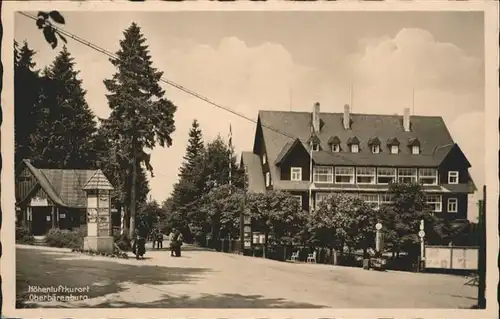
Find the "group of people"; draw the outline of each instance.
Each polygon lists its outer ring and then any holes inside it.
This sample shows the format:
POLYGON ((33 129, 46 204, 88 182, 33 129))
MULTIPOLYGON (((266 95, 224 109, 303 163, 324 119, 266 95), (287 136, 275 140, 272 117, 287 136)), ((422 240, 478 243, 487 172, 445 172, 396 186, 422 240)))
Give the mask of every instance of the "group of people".
MULTIPOLYGON (((136 255, 136 259, 143 259, 146 251, 145 245, 147 238, 151 240, 153 244, 153 249, 163 249, 163 244, 164 236, 158 228, 153 229, 149 234, 145 231, 144 227, 139 227, 136 231, 132 249, 134 254, 136 255)), ((183 237, 181 232, 173 228, 170 234, 169 238, 170 246, 170 250, 171 256, 180 257, 181 255, 181 247, 183 243, 183 237)))

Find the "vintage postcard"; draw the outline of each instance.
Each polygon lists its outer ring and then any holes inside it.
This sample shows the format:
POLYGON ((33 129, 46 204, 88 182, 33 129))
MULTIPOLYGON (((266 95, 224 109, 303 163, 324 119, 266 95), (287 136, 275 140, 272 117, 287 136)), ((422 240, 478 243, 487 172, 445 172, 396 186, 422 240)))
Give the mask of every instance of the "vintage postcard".
POLYGON ((3 316, 11 318, 113 317, 308 318, 495 318, 498 313, 497 301, 498 209, 498 4, 493 2, 433 2, 371 3, 351 2, 300 4, 274 2, 256 6, 250 2, 228 5, 212 2, 190 3, 54 2, 3 2, 2 62, 4 67, 2 95, 2 262, 3 316))

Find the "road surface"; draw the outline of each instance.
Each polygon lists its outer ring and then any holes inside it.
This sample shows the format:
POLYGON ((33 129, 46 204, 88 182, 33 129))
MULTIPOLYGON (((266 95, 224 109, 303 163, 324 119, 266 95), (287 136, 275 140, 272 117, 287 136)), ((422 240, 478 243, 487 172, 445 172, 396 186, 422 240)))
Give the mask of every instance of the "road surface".
POLYGON ((41 307, 117 307, 198 308, 403 308, 469 308, 476 303, 477 288, 465 285, 464 277, 447 275, 397 272, 393 271, 381 272, 329 265, 288 263, 231 254, 220 253, 187 247, 181 258, 172 258, 166 249, 162 251, 148 251, 145 260, 126 259, 115 259, 71 253, 63 249, 51 249, 43 247, 16 246, 17 268, 17 294, 31 306, 41 307), (33 291, 52 287, 60 292, 51 295, 63 295, 60 287, 72 289, 70 299, 54 301, 47 297, 50 293, 33 291), (33 292, 27 292, 30 285, 33 292))

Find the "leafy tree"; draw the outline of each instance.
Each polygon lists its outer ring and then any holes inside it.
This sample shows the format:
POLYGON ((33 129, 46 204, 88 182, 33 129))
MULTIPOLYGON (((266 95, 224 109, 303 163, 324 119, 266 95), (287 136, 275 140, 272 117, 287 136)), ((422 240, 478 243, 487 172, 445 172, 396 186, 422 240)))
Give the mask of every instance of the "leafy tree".
POLYGON ((243 188, 244 184, 244 175, 237 163, 236 156, 229 156, 234 153, 221 137, 219 135, 207 145, 205 159, 205 168, 207 176, 207 185, 208 189, 221 185, 229 184, 229 162, 231 159, 231 183, 237 188, 243 188))
POLYGON ((18 166, 22 159, 29 158, 33 158, 30 151, 31 137, 37 123, 34 121, 34 117, 38 101, 40 81, 39 71, 35 69, 36 65, 33 59, 36 52, 29 48, 27 41, 20 48, 17 42, 14 42, 14 101, 15 145, 15 165, 18 166))
POLYGON ((82 87, 82 82, 78 77, 79 71, 75 70, 75 62, 65 46, 58 55, 50 67, 45 69, 40 83, 41 87, 38 106, 33 120, 37 123, 36 127, 31 137, 31 150, 32 157, 38 165, 46 167, 84 169, 95 167, 97 155, 94 147, 97 129, 94 116, 85 99, 86 92, 82 87))
POLYGON ((391 244, 393 252, 398 254, 401 250, 413 255, 418 255, 418 244, 420 240, 418 234, 421 220, 424 220, 426 234, 426 238, 431 241, 439 240, 439 229, 441 228, 442 220, 433 214, 426 202, 426 196, 420 184, 413 184, 395 183, 390 185, 389 192, 392 197, 392 203, 382 206, 378 214, 378 218, 383 226, 382 232, 387 243, 391 244))
POLYGON ((107 97, 111 113, 105 124, 108 130, 110 139, 118 142, 121 146, 117 149, 118 157, 127 163, 121 168, 131 172, 130 211, 130 237, 135 229, 136 207, 137 196, 135 186, 138 182, 138 168, 142 162, 152 174, 152 167, 150 163, 150 156, 145 153, 144 148, 153 149, 158 144, 163 147, 172 145, 171 134, 175 131, 174 116, 177 107, 166 98, 164 90, 160 87, 159 82, 163 73, 152 67, 152 63, 146 40, 137 24, 133 23, 125 30, 124 37, 120 42, 120 48, 116 54, 117 58, 109 60, 118 70, 111 78, 103 81, 109 93, 107 97))
POLYGON ((247 204, 248 210, 253 221, 252 228, 262 231, 265 237, 264 257, 266 257, 271 234, 274 241, 278 243, 284 243, 298 234, 300 229, 300 225, 304 223, 302 209, 299 202, 292 196, 288 193, 274 190, 264 193, 255 193, 249 194, 247 204))
POLYGON ((240 215, 243 210, 244 195, 243 190, 237 189, 233 186, 226 185, 216 186, 203 196, 200 202, 199 212, 194 216, 191 216, 192 224, 196 227, 194 231, 197 236, 197 240, 201 242, 207 233, 211 233, 211 237, 214 242, 222 238, 234 238, 239 237, 239 227, 240 215))
POLYGON ((357 197, 349 194, 341 193, 331 193, 326 199, 319 203, 319 207, 310 214, 309 223, 310 231, 312 234, 312 242, 328 248, 330 248, 331 253, 334 249, 342 253, 345 247, 352 249, 366 249, 373 246, 376 220, 374 210, 357 197))

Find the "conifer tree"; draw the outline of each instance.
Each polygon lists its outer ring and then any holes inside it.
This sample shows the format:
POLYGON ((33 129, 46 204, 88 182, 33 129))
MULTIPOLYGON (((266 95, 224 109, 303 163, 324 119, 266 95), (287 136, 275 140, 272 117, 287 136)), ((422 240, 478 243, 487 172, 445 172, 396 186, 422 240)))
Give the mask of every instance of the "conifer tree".
POLYGON ((110 60, 117 70, 111 79, 106 79, 104 83, 109 93, 107 97, 111 113, 105 124, 108 130, 110 139, 119 142, 121 147, 117 149, 120 159, 126 159, 126 168, 130 173, 131 178, 130 185, 130 224, 129 235, 132 236, 135 228, 137 194, 135 186, 138 182, 138 173, 141 163, 145 164, 148 170, 152 173, 152 168, 149 162, 149 155, 145 154, 144 148, 152 149, 157 145, 170 147, 172 143, 171 134, 175 131, 174 116, 177 107, 170 101, 164 97, 165 93, 158 83, 163 73, 153 67, 146 40, 137 24, 134 23, 124 31, 124 37, 120 42, 120 48, 116 54, 117 58, 110 60))
POLYGON ((75 63, 65 45, 62 50, 56 57, 52 65, 44 70, 40 83, 40 90, 38 107, 35 113, 36 128, 31 140, 31 151, 37 165, 45 167, 83 169, 95 168, 96 154, 94 148, 97 129, 94 115, 85 99, 85 91, 82 86, 82 82, 78 77, 79 72, 75 68, 75 63))
POLYGON ((23 159, 32 157, 30 150, 30 139, 35 127, 34 114, 38 100, 39 86, 40 82, 39 75, 39 71, 35 69, 36 65, 33 59, 36 52, 29 48, 27 41, 20 48, 18 43, 14 41, 14 101, 15 145, 15 162, 16 168, 23 159))

